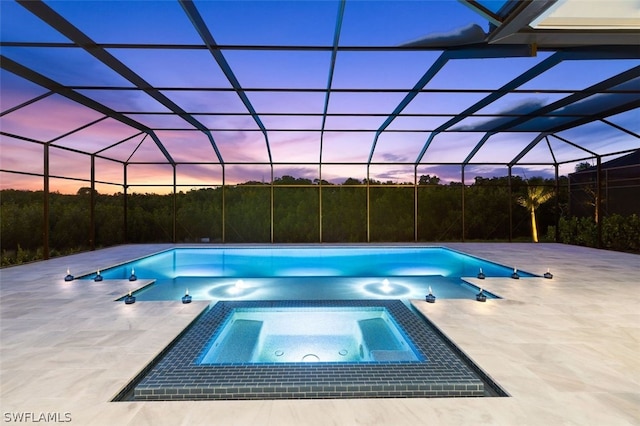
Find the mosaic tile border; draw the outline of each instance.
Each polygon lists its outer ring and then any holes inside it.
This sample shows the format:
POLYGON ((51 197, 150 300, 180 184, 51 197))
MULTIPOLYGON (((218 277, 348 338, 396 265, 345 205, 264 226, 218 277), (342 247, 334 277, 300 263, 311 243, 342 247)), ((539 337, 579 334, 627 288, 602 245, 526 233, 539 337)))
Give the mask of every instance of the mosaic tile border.
POLYGON ((398 300, 335 300, 331 301, 285 301, 219 302, 201 316, 149 371, 149 372, 134 388, 133 399, 142 401, 159 400, 218 400, 279 399, 368 398, 449 397, 476 397, 485 395, 484 383, 475 372, 462 361, 436 331, 398 300), (270 307, 346 307, 350 308, 369 307, 382 307, 387 309, 426 361, 410 362, 391 361, 360 363, 289 363, 255 364, 246 363, 230 364, 196 364, 211 337, 235 308, 266 308, 270 307))

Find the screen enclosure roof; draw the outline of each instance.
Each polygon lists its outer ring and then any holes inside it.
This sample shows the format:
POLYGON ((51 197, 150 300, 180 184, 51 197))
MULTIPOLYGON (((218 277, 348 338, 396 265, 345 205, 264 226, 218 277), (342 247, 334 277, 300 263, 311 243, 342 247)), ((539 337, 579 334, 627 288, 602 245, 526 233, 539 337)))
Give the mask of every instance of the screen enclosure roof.
MULTIPOLYGON (((568 164, 604 156, 621 155, 640 148, 640 2, 636 0, 596 1, 571 0, 501 1, 188 1, 1 1, 1 135, 3 143, 3 170, 21 167, 19 155, 10 156, 11 148, 27 142, 59 148, 70 156, 81 153, 122 164, 214 166, 292 175, 316 176, 339 183, 347 177, 364 177, 370 170, 403 170, 410 176, 433 165, 506 167, 568 164)), ((414 180, 398 173, 395 180, 414 180)))

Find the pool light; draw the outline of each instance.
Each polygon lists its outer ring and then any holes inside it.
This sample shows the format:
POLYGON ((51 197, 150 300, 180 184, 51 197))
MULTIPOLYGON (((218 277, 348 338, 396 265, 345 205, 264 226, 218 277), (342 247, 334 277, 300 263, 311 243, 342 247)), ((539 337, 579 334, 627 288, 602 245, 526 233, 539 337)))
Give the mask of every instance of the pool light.
POLYGON ((136 299, 136 298, 134 295, 133 297, 130 289, 129 292, 127 296, 124 299, 125 304, 131 304, 135 303, 136 299))
POLYGON ((188 287, 185 292, 185 295, 181 298, 183 304, 186 304, 191 303, 192 300, 192 296, 189 295, 188 287))
POLYGON ((550 273, 550 269, 548 267, 547 272, 545 272, 543 276, 545 276, 543 277, 547 279, 551 279, 553 278, 553 274, 550 273))
POLYGON ((519 279, 520 277, 517 271, 517 268, 514 268, 512 275, 511 273, 511 278, 514 279, 519 279))
POLYGON ((238 279, 233 286, 228 288, 227 292, 235 295, 242 292, 246 287, 244 282, 242 279, 238 279))
POLYGON ((67 268, 67 274, 64 279, 65 281, 69 282, 74 280, 74 276, 70 274, 70 270, 71 269, 67 268))
POLYGON ((132 268, 130 278, 129 276, 129 281, 135 281, 137 280, 137 276, 136 276, 134 268, 132 268))
POLYGON ((391 291, 391 288, 389 280, 385 278, 382 282, 382 291, 385 293, 387 293, 391 291))
POLYGON ((480 288, 480 292, 476 295, 476 300, 480 302, 486 302, 487 297, 486 296, 484 293, 482 288, 480 288))
POLYGON ((482 267, 481 269, 480 267, 479 272, 477 276, 478 279, 485 279, 486 276, 485 275, 483 272, 482 267))
POLYGON ((98 269, 96 276, 94 277, 94 281, 97 282, 103 281, 103 278, 99 270, 98 269))
POLYGON ((436 297, 432 294, 432 289, 430 285, 428 289, 429 292, 425 297, 426 302, 431 303, 435 303, 435 301, 436 297))

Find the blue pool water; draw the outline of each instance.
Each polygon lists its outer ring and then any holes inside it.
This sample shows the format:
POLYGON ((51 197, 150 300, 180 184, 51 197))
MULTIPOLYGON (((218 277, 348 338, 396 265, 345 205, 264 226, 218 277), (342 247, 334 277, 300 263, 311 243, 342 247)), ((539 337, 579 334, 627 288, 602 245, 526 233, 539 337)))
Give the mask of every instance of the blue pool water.
POLYGON ((397 326, 395 322, 385 308, 328 308, 274 308, 234 309, 218 332, 213 336, 198 364, 259 363, 324 362, 369 362, 392 361, 419 361, 418 357, 397 326))
MULTIPOLYGON (((176 248, 102 271, 103 279, 128 279, 133 270, 140 281, 153 279, 155 284, 137 290, 135 294, 138 300, 179 300, 187 290, 194 300, 303 300, 383 298, 406 299, 424 298, 430 286, 438 298, 472 298, 479 289, 461 280, 461 277, 474 277, 481 268, 487 277, 509 277, 514 269, 445 248, 371 247, 364 248, 344 247, 321 248, 317 247, 275 248, 271 247, 249 248, 176 248)), ((519 270, 521 277, 535 276, 519 270)), ((140 286, 132 282, 132 291, 140 286)), ((82 278, 93 279, 95 273, 82 278)))

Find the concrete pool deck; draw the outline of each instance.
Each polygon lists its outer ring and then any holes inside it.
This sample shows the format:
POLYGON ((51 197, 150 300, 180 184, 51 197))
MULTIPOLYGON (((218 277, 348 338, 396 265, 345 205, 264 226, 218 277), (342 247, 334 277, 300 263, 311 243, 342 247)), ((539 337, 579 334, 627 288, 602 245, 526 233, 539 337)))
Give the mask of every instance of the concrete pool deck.
POLYGON ((131 288, 128 280, 99 282, 63 281, 68 266, 75 275, 169 248, 174 245, 126 245, 0 270, 0 407, 3 423, 17 423, 19 418, 47 418, 83 425, 356 425, 478 425, 640 425, 640 256, 636 255, 556 244, 451 243, 444 246, 542 275, 549 267, 555 278, 469 280, 505 298, 479 303, 472 300, 439 300, 434 304, 414 300, 413 304, 512 396, 508 398, 369 399, 158 402, 113 402, 109 401, 207 306, 207 302, 142 302, 131 305, 112 302, 131 288))

